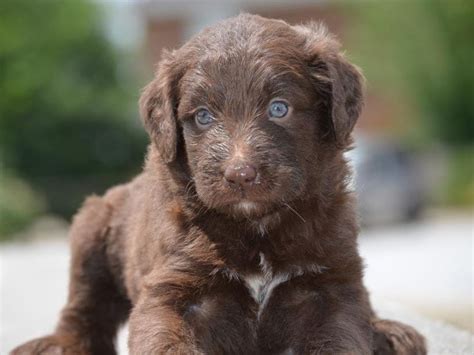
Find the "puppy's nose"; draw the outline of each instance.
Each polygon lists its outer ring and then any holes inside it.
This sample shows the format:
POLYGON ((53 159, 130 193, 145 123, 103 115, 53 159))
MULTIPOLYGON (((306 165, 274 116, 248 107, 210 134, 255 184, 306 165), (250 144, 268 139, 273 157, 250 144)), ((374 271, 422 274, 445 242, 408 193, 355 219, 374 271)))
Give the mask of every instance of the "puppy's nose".
POLYGON ((257 175, 257 171, 253 166, 246 164, 238 164, 234 165, 231 165, 227 167, 224 173, 225 179, 232 185, 239 185, 244 188, 249 186, 255 182, 257 175))

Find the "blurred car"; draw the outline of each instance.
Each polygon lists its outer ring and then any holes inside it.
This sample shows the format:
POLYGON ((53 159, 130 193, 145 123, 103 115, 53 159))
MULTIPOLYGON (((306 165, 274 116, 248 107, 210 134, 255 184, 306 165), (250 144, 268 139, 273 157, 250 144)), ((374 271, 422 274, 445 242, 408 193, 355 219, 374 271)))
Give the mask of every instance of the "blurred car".
POLYGON ((417 157, 399 143, 389 140, 357 137, 355 148, 347 153, 347 158, 351 161, 354 171, 351 183, 358 196, 358 209, 363 225, 413 221, 419 217, 424 207, 425 193, 421 171, 421 164, 417 161, 417 157))

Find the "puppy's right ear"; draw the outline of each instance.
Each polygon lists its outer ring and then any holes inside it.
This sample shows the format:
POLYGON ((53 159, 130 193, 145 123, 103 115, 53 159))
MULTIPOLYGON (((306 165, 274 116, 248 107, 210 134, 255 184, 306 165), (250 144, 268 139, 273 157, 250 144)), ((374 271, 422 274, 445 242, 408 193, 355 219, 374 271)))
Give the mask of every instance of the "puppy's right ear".
POLYGON ((177 125, 176 112, 179 101, 178 95, 178 85, 183 73, 183 71, 177 63, 172 53, 164 51, 162 60, 158 65, 155 79, 145 87, 139 101, 139 108, 141 117, 152 142, 156 147, 164 162, 169 163, 176 159, 178 139, 178 129, 177 125))

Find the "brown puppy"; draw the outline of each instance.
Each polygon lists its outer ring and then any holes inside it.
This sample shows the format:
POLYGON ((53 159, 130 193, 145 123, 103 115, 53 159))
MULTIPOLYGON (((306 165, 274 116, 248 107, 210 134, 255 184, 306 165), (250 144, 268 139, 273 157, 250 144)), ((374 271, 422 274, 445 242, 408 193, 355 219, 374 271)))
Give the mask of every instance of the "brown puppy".
POLYGON ((130 316, 129 352, 136 354, 421 354, 426 352, 423 338, 409 326, 375 318, 362 282, 362 264, 357 249, 357 227, 353 197, 346 187, 350 172, 342 154, 351 144, 350 134, 362 108, 362 75, 340 54, 337 42, 319 25, 291 26, 284 22, 248 15, 240 15, 205 30, 178 50, 165 54, 154 81, 146 87, 140 101, 141 114, 152 141, 144 172, 129 184, 113 188, 102 198, 90 197, 75 219, 71 230, 72 258, 69 298, 55 333, 51 336, 32 341, 14 350, 12 354, 115 354, 114 341, 118 327, 130 316))

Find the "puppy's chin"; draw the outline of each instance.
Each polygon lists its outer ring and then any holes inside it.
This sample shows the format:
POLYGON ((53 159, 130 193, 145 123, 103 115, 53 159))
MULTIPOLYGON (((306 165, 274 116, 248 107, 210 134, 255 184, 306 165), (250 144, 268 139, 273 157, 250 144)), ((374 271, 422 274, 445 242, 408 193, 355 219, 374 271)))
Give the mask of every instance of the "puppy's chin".
POLYGON ((232 205, 231 206, 231 207, 235 214, 240 215, 251 216, 255 214, 257 215, 263 211, 261 210, 265 210, 263 207, 260 203, 244 200, 240 201, 242 202, 238 202, 232 205))
POLYGON ((245 218, 246 219, 254 219, 256 220, 269 213, 270 207, 266 204, 259 202, 252 201, 247 199, 241 199, 243 200, 238 200, 231 203, 213 206, 214 209, 224 214, 237 219, 245 218))
POLYGON ((299 190, 280 189, 257 186, 244 192, 229 188, 228 186, 215 184, 211 187, 196 184, 196 194, 202 204, 209 210, 214 210, 235 219, 258 220, 279 210, 285 205, 282 201, 291 200, 299 196, 299 190))

